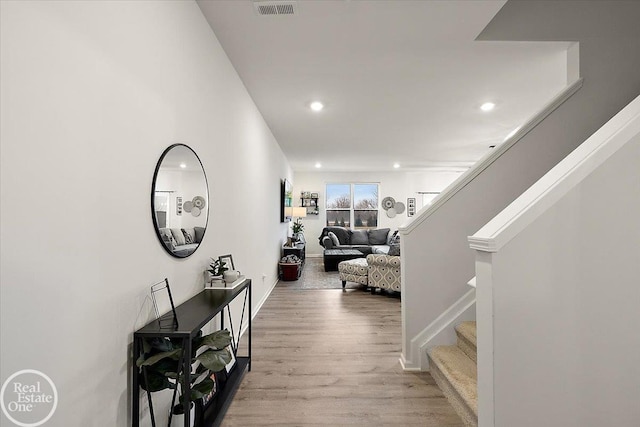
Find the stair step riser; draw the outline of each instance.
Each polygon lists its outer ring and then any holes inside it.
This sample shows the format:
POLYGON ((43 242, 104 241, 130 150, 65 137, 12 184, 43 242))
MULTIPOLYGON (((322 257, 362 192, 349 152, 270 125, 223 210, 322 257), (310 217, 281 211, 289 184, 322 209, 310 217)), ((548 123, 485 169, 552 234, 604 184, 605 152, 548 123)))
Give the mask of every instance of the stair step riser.
MULTIPOLYGON (((459 387, 456 383, 451 381, 451 375, 450 368, 452 362, 446 362, 442 354, 436 354, 440 348, 433 348, 434 353, 432 356, 431 351, 427 353, 429 364, 431 374, 437 384, 463 421, 466 427, 477 427, 477 401, 473 404, 464 397, 459 387)), ((457 359, 466 358, 461 352, 457 359)), ((478 398, 474 397, 474 401, 478 398)), ((475 391, 472 393, 475 395, 475 391)), ((464 394, 468 395, 468 392, 464 394)))
POLYGON ((477 362, 476 325, 475 321, 467 321, 459 324, 454 328, 457 336, 457 345, 469 358, 475 362, 477 362))
POLYGON ((477 347, 471 342, 464 337, 458 334, 457 339, 457 346, 472 360, 477 363, 477 347))

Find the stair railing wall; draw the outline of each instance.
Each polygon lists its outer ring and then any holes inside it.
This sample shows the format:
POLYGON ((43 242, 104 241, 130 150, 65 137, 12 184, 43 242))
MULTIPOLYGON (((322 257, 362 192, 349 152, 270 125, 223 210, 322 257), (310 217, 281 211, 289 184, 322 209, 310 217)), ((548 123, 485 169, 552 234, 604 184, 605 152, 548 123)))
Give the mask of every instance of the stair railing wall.
MULTIPOLYGON (((477 230, 539 177, 540 169, 548 170, 552 165, 548 156, 536 155, 535 146, 516 150, 525 136, 534 130, 538 124, 580 90, 583 81, 580 79, 567 87, 529 120, 516 134, 489 153, 451 184, 410 222, 399 229, 401 236, 403 299, 403 349, 401 359, 404 368, 410 370, 427 369, 426 358, 420 353, 423 345, 419 338, 427 332, 428 326, 468 291, 467 282, 469 277, 475 276, 473 253, 468 249, 467 237, 477 230), (523 159, 532 160, 523 168, 523 159), (504 180, 504 176, 514 176, 514 179, 504 180)), ((561 146, 553 149, 559 159, 566 149, 561 146)))
MULTIPOLYGON (((474 253, 468 247, 467 236, 472 235, 604 124, 640 93, 640 28, 635 19, 640 13, 640 2, 618 2, 614 5, 606 1, 564 2, 514 2, 508 1, 478 38, 484 40, 510 41, 551 40, 579 41, 580 45, 580 74, 585 81, 579 90, 541 114, 541 120, 532 120, 533 125, 522 129, 496 158, 486 158, 456 181, 437 198, 431 207, 424 209, 408 224, 400 230, 402 250, 402 291, 403 343, 401 360, 405 369, 421 369, 417 347, 411 341, 466 292, 466 280, 476 274, 474 253)), ((479 337, 479 349, 484 344, 479 337)))
POLYGON ((637 308, 640 297, 640 197, 640 100, 639 96, 584 143, 469 239, 472 248, 477 250, 477 325, 478 349, 478 386, 480 426, 535 426, 640 425, 640 408, 637 404, 640 370, 638 366, 640 312, 637 308))

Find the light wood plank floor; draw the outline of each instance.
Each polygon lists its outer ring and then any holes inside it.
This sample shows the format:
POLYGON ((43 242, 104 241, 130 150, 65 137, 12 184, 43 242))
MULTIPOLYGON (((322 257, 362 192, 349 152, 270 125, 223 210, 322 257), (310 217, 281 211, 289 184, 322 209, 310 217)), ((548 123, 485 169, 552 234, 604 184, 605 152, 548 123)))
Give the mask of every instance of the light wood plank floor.
POLYGON ((248 426, 271 425, 286 426, 338 425, 463 426, 462 422, 428 373, 415 373, 403 372, 398 361, 401 349, 400 300, 383 295, 373 295, 361 290, 293 290, 277 286, 254 320, 253 326, 252 371, 247 373, 223 422, 224 426, 248 426))

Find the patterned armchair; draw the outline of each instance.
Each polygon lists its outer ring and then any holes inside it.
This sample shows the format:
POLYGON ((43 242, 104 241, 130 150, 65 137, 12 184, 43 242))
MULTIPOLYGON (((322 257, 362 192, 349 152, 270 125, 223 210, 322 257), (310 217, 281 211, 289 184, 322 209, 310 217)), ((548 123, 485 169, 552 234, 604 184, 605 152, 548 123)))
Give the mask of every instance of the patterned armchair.
POLYGON ((368 286, 374 288, 378 288, 400 292, 401 290, 401 263, 400 256, 395 256, 379 254, 371 254, 366 257, 368 268, 368 286))

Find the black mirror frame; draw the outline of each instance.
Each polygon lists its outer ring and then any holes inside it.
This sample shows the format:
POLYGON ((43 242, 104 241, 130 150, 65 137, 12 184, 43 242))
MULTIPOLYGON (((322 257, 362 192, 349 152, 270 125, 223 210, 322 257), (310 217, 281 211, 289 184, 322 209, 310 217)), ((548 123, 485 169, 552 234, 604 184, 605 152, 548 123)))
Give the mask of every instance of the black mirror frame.
POLYGON ((173 148, 180 147, 184 147, 191 151, 200 165, 204 177, 206 189, 207 189, 206 220, 202 239, 203 241, 208 226, 209 214, 209 204, 210 202, 208 180, 205 170, 200 158, 194 150, 186 144, 178 143, 171 145, 164 150, 159 159, 156 165, 153 177, 151 189, 151 213, 154 230, 160 244, 165 251, 174 258, 183 259, 187 258, 195 253, 200 246, 202 241, 198 245, 192 252, 184 256, 180 256, 173 252, 166 246, 160 233, 160 229, 158 225, 155 213, 155 187, 158 174, 163 161, 166 156, 173 148))

